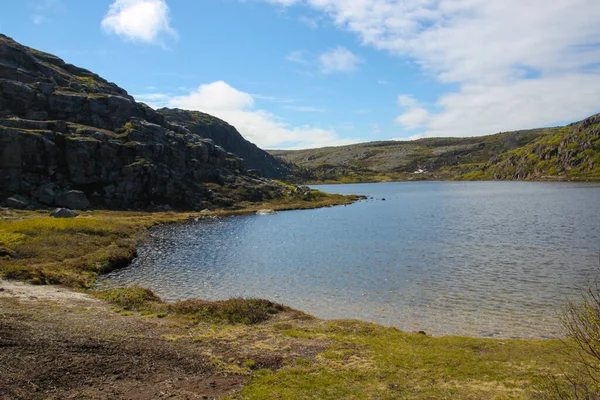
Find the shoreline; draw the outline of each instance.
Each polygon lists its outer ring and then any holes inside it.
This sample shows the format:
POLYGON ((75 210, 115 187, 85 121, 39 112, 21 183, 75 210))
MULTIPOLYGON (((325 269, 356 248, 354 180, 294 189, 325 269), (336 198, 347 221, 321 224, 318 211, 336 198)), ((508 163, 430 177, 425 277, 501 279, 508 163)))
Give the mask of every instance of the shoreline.
MULTIPOLYGON (((188 221, 192 218, 248 214, 262 208, 289 209, 286 205, 260 205, 250 208, 217 212, 206 215, 198 213, 150 213, 94 211, 73 219, 50 219, 45 212, 13 212, 0 232, 12 245, 8 250, 30 255, 29 264, 19 267, 8 252, 0 261, 3 273, 21 274, 21 281, 0 280, 0 348, 0 362, 8 372, 0 372, 0 397, 37 399, 78 397, 89 398, 151 398, 157 395, 181 399, 204 398, 256 399, 275 398, 458 398, 527 398, 542 391, 546 374, 560 374, 560 369, 568 360, 561 341, 553 339, 521 340, 448 336, 436 337, 354 320, 323 320, 269 301, 235 299, 223 301, 190 300, 166 304, 146 289, 134 288, 101 292, 85 289, 96 277, 134 257, 136 246, 152 226, 188 221), (33 285, 22 280, 49 285, 33 285)), ((314 203, 304 208, 317 208, 314 203)))
POLYGON ((316 186, 325 185, 363 184, 374 183, 396 183, 419 182, 530 182, 549 183, 554 182, 559 183, 567 183, 571 182, 576 183, 600 183, 600 179, 595 179, 571 177, 546 177, 535 179, 521 179, 515 180, 493 179, 445 179, 425 178, 407 179, 401 179, 353 181, 310 181, 298 183, 300 185, 316 186))
POLYGON ((4 226, 0 228, 0 268, 0 277, 31 282, 38 284, 63 284, 67 286, 84 288, 93 286, 97 276, 129 265, 136 255, 137 244, 147 233, 149 228, 160 224, 185 222, 191 219, 199 219, 218 216, 230 216, 251 214, 263 209, 282 211, 348 205, 365 198, 362 196, 346 196, 315 191, 310 200, 289 199, 288 201, 275 201, 259 203, 240 203, 237 209, 219 209, 209 212, 156 212, 96 210, 84 211, 76 218, 51 218, 49 210, 34 210, 0 209, 4 226))
POLYGON ((89 291, 83 292, 57 286, 43 286, 0 280, 0 345, 4 349, 0 356, 0 362, 8 368, 0 372, 0 396, 34 399, 57 398, 120 398, 137 399, 161 397, 183 399, 206 398, 249 399, 281 398, 320 399, 358 398, 511 398, 524 399, 543 391, 546 374, 560 374, 560 368, 567 360, 560 340, 508 340, 461 337, 433 337, 354 320, 322 320, 285 307, 279 307, 258 322, 235 321, 235 308, 221 307, 228 315, 202 312, 213 303, 193 300, 166 305, 151 297, 141 301, 130 292, 99 299, 89 291))

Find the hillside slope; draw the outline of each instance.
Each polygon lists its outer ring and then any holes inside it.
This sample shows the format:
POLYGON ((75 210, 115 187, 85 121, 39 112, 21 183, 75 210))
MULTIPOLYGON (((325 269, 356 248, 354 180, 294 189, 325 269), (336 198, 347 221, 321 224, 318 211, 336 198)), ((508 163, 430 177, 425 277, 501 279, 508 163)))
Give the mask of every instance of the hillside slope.
POLYGON ((464 138, 431 138, 412 141, 388 141, 364 143, 346 146, 292 151, 275 150, 270 153, 289 163, 296 181, 309 182, 342 183, 405 180, 449 180, 453 179, 470 180, 523 180, 532 179, 587 180, 600 180, 600 114, 567 126, 501 133, 487 136, 464 138))
POLYGON ((213 140, 215 144, 221 146, 228 151, 236 154, 244 159, 248 169, 255 170, 263 176, 274 179, 280 179, 285 178, 288 172, 282 162, 250 142, 244 139, 240 133, 232 126, 228 123, 218 118, 202 112, 177 109, 162 108, 157 111, 166 117, 171 122, 176 123, 185 127, 193 133, 205 138, 213 140))
POLYGON ((555 134, 560 128, 548 128, 504 133, 489 136, 466 138, 431 138, 412 141, 387 141, 363 143, 338 147, 290 151, 275 150, 270 153, 294 166, 294 175, 299 181, 322 182, 359 182, 420 179, 451 179, 459 175, 462 168, 482 165, 499 155, 534 142, 540 138, 555 134), (424 172, 414 173, 420 170, 424 172))
POLYGON ((490 160, 483 166, 475 169, 470 173, 460 177, 470 179, 560 179, 589 180, 600 181, 600 113, 577 123, 572 124, 563 128, 551 135, 546 135, 520 148, 501 154, 497 157, 490 160))
MULTIPOLYGON (((132 208, 147 209, 162 205, 182 209, 201 209, 212 206, 230 206, 241 200, 260 200, 284 195, 289 189, 268 181, 247 175, 243 159, 181 125, 171 122, 162 114, 142 103, 138 103, 124 90, 89 71, 66 63, 58 57, 23 46, 6 36, 0 35, 0 199, 21 194, 24 204, 53 206, 58 205, 74 208, 98 207, 116 209, 132 208)), ((257 167, 263 167, 257 160, 252 160, 257 167)))

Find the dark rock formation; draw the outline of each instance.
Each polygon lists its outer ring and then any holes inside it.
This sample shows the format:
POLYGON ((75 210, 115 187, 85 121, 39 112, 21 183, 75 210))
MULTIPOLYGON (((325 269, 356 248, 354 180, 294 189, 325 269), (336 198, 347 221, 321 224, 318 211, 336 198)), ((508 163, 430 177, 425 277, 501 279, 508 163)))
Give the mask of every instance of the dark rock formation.
MULTIPOLYGON (((21 45, 4 35, 0 35, 0 200, 20 193, 39 205, 79 208, 91 207, 150 209, 162 204, 179 209, 204 209, 213 205, 230 206, 241 200, 259 200, 283 195, 283 188, 274 183, 246 174, 244 160, 215 143, 212 139, 203 137, 181 125, 169 122, 165 116, 142 103, 137 103, 126 91, 90 72, 66 63, 57 57, 21 45)), ((231 139, 231 148, 243 148, 242 137, 231 139)), ((262 166, 256 159, 252 164, 271 175, 272 166, 262 166)), ((204 131, 194 126, 195 131, 204 131)))
POLYGON ((25 209, 28 205, 26 200, 20 196, 16 195, 17 196, 10 197, 6 199, 3 201, 3 205, 10 208, 23 209, 25 209))
POLYGON ((72 190, 62 194, 55 199, 56 204, 62 207, 81 210, 82 209, 86 209, 91 205, 85 194, 82 191, 72 190))
POLYGON ((165 116, 170 121, 181 125, 187 128, 193 133, 205 138, 213 139, 214 143, 222 147, 228 151, 236 154, 244 159, 249 170, 258 172, 262 176, 274 179, 280 179, 285 178, 290 174, 284 163, 245 139, 241 135, 235 128, 223 120, 202 112, 177 109, 162 108, 157 111, 165 116))

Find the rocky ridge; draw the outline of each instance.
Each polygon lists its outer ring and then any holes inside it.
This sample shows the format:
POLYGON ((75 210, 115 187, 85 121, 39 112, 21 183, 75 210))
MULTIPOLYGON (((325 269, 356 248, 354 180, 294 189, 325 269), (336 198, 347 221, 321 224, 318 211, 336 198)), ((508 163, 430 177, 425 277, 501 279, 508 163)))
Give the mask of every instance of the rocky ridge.
POLYGON ((500 155, 492 159, 482 167, 474 171, 475 176, 479 175, 488 179, 516 180, 525 179, 564 179, 587 180, 600 180, 600 114, 596 114, 582 121, 568 125, 552 135, 545 136, 528 145, 500 155))
MULTIPOLYGON (((246 174, 246 161, 207 138, 203 137, 182 125, 169 121, 167 117, 144 104, 136 102, 125 90, 89 71, 66 63, 58 57, 23 46, 5 35, 0 35, 0 200, 16 195, 29 204, 78 208, 97 207, 115 209, 151 209, 155 207, 186 209, 202 209, 213 206, 231 206, 242 200, 259 200, 282 196, 286 189, 270 181, 246 174)), ((263 166, 253 160, 257 167, 263 166)))
POLYGON ((430 138, 411 141, 385 141, 362 143, 337 147, 300 150, 275 150, 270 153, 292 165, 293 176, 298 177, 298 182, 356 182, 416 180, 430 179, 443 180, 452 179, 463 173, 463 168, 482 165, 500 154, 516 149, 533 142, 540 137, 558 131, 558 127, 502 133, 479 137, 455 138, 430 138))
POLYGON ((265 177, 276 179, 284 179, 288 176, 290 172, 285 164, 280 160, 274 157, 254 144, 244 139, 240 133, 232 126, 227 122, 208 114, 197 111, 192 111, 177 109, 163 108, 156 110, 170 121, 186 127, 193 133, 205 138, 212 139, 214 143, 243 158, 248 169, 265 177))
POLYGON ((486 136, 461 138, 431 138, 412 141, 382 141, 327 148, 299 150, 275 150, 270 153, 290 164, 293 175, 299 183, 311 182, 344 183, 381 181, 426 180, 527 180, 537 179, 556 180, 581 180, 600 181, 600 113, 586 119, 566 126, 506 132, 486 136))

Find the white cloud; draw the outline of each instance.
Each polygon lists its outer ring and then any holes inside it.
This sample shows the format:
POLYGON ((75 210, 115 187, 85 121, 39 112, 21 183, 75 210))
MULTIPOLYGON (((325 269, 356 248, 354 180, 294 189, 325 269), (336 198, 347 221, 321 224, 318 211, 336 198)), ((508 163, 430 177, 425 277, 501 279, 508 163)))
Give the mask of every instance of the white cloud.
POLYGON ((40 25, 51 21, 49 14, 54 15, 59 14, 66 10, 66 6, 63 4, 62 0, 38 0, 30 3, 29 8, 34 11, 31 17, 32 22, 36 25, 40 25))
POLYGON ((423 127, 426 122, 430 119, 430 114, 428 110, 423 107, 419 102, 410 95, 402 94, 404 95, 399 95, 397 101, 399 106, 405 109, 404 112, 395 118, 395 122, 408 130, 415 130, 423 127))
POLYGON ((398 124, 403 126, 406 130, 413 130, 417 129, 422 128, 429 118, 429 112, 425 109, 421 107, 411 107, 406 111, 396 117, 394 121, 398 124))
POLYGON ((319 60, 321 71, 327 74, 329 73, 340 72, 348 73, 356 70, 359 64, 363 61, 349 50, 341 46, 339 46, 320 55, 319 60))
POLYGON ((564 121, 574 121, 582 119, 597 111, 600 97, 600 83, 597 75, 589 74, 573 74, 564 76, 551 77, 540 79, 518 80, 509 84, 500 85, 464 85, 459 93, 449 93, 440 97, 438 103, 445 111, 431 116, 427 124, 427 129, 421 136, 433 137, 442 136, 472 136, 542 126, 551 126, 564 121))
POLYGON ((381 133, 381 129, 379 125, 377 124, 372 124, 371 126, 372 130, 372 132, 371 130, 372 135, 379 135, 381 133))
POLYGON ((398 104, 402 107, 412 107, 419 103, 416 101, 418 100, 414 99, 412 95, 403 94, 398 96, 398 101, 397 99, 398 104))
MULTIPOLYGON (((329 50, 317 56, 305 50, 296 50, 289 53, 286 57, 288 61, 312 68, 318 68, 324 74, 339 72, 347 73, 355 71, 363 60, 354 54, 349 50, 341 46, 329 50)), ((313 74, 307 71, 302 71, 309 76, 313 76, 313 74)))
POLYGON ((332 129, 325 129, 307 125, 294 127, 267 111, 256 108, 254 98, 251 94, 235 89, 222 80, 202 85, 186 95, 180 96, 172 96, 160 94, 139 95, 133 96, 142 101, 146 100, 153 107, 165 106, 200 111, 219 117, 236 127, 245 138, 263 148, 306 148, 341 145, 359 142, 359 139, 343 139, 332 129))
POLYGON ((295 50, 290 53, 285 57, 288 61, 304 65, 308 65, 311 63, 310 62, 307 58, 307 54, 306 50, 295 50))
POLYGON ((203 85, 187 95, 176 97, 170 100, 170 104, 174 104, 178 107, 186 109, 201 110, 240 110, 252 108, 254 105, 254 98, 249 94, 235 89, 223 81, 217 81, 210 84, 203 85))
POLYGON ((101 23, 103 30, 108 33, 112 33, 132 42, 153 43, 157 43, 162 44, 162 40, 165 36, 173 38, 177 38, 177 32, 170 26, 169 13, 169 8, 164 0, 116 0, 110 5, 109 9, 101 23))
POLYGON ((308 27, 313 30, 318 28, 319 27, 319 23, 318 19, 314 18, 310 18, 305 16, 302 16, 298 18, 300 22, 308 27))
POLYGON ((48 21, 48 20, 45 16, 41 15, 33 15, 32 17, 32 21, 35 25, 39 25, 43 23, 48 21))
POLYGON ((355 33, 364 44, 417 63, 422 70, 450 88, 431 105, 437 111, 426 117, 424 111, 410 110, 398 122, 416 126, 418 121, 425 126, 421 136, 477 135, 517 128, 533 127, 580 119, 600 110, 600 43, 600 24, 596 21, 600 11, 600 2, 596 0, 463 0, 442 1, 434 0, 269 0, 287 6, 303 4, 325 13, 339 28, 355 33))
POLYGON ((169 95, 160 93, 147 93, 143 94, 134 94, 133 97, 137 100, 145 103, 154 108, 160 108, 166 106, 167 102, 171 98, 169 95))

